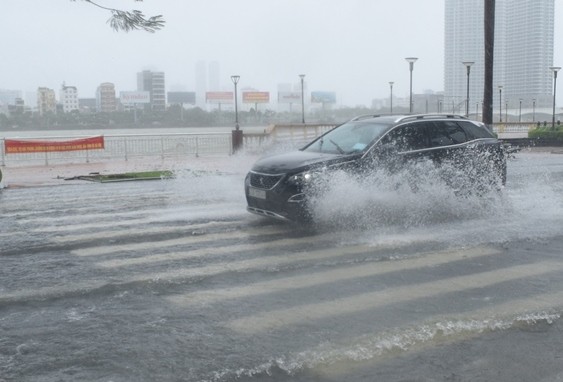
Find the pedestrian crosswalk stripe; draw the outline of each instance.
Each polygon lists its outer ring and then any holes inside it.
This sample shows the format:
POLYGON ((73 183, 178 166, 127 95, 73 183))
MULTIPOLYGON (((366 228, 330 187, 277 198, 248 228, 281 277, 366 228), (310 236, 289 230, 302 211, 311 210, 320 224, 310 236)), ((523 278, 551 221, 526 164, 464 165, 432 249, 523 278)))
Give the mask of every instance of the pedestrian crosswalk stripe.
POLYGON ((220 301, 278 292, 321 285, 346 280, 378 275, 398 271, 428 267, 432 267, 461 260, 501 254, 500 250, 490 247, 478 247, 472 249, 456 251, 446 251, 428 254, 415 257, 406 257, 393 261, 381 261, 349 266, 332 270, 270 280, 266 281, 247 284, 237 287, 231 287, 222 289, 206 290, 168 297, 170 301, 180 305, 187 305, 202 302, 208 304, 220 301))
POLYGON ((537 276, 563 270, 563 263, 548 261, 531 264, 518 265, 497 270, 443 279, 440 280, 361 294, 350 297, 337 299, 327 302, 316 303, 284 309, 280 309, 240 318, 224 323, 228 328, 245 333, 258 333, 300 323, 310 323, 320 319, 363 311, 394 303, 398 303, 435 296, 441 294, 491 286, 500 283, 524 278, 537 276))

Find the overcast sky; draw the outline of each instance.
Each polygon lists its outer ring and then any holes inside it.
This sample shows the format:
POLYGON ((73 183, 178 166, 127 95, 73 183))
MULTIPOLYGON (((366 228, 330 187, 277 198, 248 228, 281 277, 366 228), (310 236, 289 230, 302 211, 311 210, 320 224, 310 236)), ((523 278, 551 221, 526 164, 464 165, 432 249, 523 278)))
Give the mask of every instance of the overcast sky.
MULTIPOLYGON (((153 34, 141 31, 125 33, 113 31, 106 22, 110 14, 83 1, 57 0, 2 0, 0 19, 2 27, 2 58, 0 62, 0 89, 34 91, 40 86, 52 87, 58 93, 62 82, 77 87, 80 99, 94 97, 97 86, 102 82, 114 82, 117 91, 136 90, 136 73, 145 69, 165 71, 167 90, 195 91, 195 67, 198 60, 220 62, 222 90, 233 90, 229 75, 240 74, 239 90, 249 86, 260 91, 269 91, 273 100, 279 83, 298 82, 298 74, 305 73, 309 91, 335 91, 340 105, 369 105, 373 98, 389 97, 389 81, 394 81, 394 96, 408 97, 409 79, 408 63, 403 58, 410 56, 418 57, 413 74, 413 92, 418 93, 428 90, 442 91, 443 82, 444 0, 145 0, 141 3, 130 0, 97 0, 99 4, 119 6, 123 9, 140 9, 148 16, 162 14, 167 22, 165 28, 153 34)), ((563 0, 556 0, 554 64, 563 67, 563 0)))

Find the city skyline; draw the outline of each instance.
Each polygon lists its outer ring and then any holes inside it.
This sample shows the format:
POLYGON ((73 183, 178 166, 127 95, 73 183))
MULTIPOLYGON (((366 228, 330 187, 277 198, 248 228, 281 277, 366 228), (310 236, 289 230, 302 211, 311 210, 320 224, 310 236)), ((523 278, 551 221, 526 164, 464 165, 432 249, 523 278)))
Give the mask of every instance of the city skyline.
MULTIPOLYGON (((415 0, 400 0, 384 4, 363 0, 330 4, 317 0, 304 3, 294 0, 266 5, 257 0, 242 0, 234 4, 224 0, 185 5, 170 0, 135 2, 123 2, 125 9, 138 8, 148 15, 162 14, 167 22, 164 29, 154 34, 143 32, 114 32, 105 22, 109 15, 83 2, 63 2, 48 4, 35 0, 6 0, 1 19, 13 33, 7 41, 7 49, 13 53, 0 63, 0 69, 5 75, 0 82, 0 89, 36 91, 39 86, 58 89, 63 82, 78 88, 80 98, 95 97, 97 86, 105 82, 114 83, 117 91, 136 89, 136 73, 149 70, 166 73, 167 91, 197 91, 195 74, 198 61, 217 62, 221 68, 221 90, 231 90, 230 75, 241 75, 240 88, 246 87, 275 94, 279 83, 297 83, 299 73, 305 73, 309 90, 334 91, 337 95, 337 105, 354 106, 370 106, 373 99, 383 99, 389 95, 389 82, 394 81, 393 95, 400 98, 408 96, 408 64, 404 58, 414 56, 419 58, 414 67, 413 92, 421 94, 429 90, 439 92, 444 90, 444 0, 428 0, 423 3, 415 0)), ((555 18, 554 65, 563 64, 563 30, 559 24, 563 18, 563 3, 555 1, 555 18)), ((466 70, 460 62, 460 72, 466 70)))
MULTIPOLYGON (((503 107, 516 108, 521 103, 525 109, 552 107, 553 73, 549 66, 553 66, 554 46, 554 0, 496 0, 496 17, 493 89, 493 104, 498 110, 500 101, 497 88, 502 87, 502 99, 503 107)), ((446 0, 445 78, 444 103, 448 105, 458 105, 459 109, 464 110, 469 106, 469 111, 475 112, 483 98, 484 83, 484 40, 478 37, 484 33, 483 0, 446 0), (459 70, 464 62, 470 74, 459 70), (468 96, 470 105, 466 104, 468 96)))

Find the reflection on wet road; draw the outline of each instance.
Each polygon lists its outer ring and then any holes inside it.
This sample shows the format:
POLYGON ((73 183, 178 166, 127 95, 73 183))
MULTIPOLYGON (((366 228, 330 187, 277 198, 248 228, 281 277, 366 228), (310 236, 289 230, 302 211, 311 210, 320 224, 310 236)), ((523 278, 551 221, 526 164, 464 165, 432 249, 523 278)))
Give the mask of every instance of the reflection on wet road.
MULTIPOLYGON (((277 223, 246 214, 242 186, 244 174, 193 176, 185 174, 173 180, 114 184, 72 184, 67 186, 0 190, 0 381, 353 381, 450 380, 543 381, 563 380, 563 229, 563 156, 522 152, 510 163, 508 183, 503 195, 428 199, 428 195, 445 195, 443 189, 426 189, 416 194, 387 194, 363 199, 359 193, 346 206, 382 202, 381 210, 398 212, 385 221, 361 215, 352 225, 350 213, 340 217, 338 208, 322 210, 323 224, 306 228, 277 223), (409 214, 425 214, 422 220, 409 214)), ((331 196, 334 205, 351 194, 336 187, 331 196)))

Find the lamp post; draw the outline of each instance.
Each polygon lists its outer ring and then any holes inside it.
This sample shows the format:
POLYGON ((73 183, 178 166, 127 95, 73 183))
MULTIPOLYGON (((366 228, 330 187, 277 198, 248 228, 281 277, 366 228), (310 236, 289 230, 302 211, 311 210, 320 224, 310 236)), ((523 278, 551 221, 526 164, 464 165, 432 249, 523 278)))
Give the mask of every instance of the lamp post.
POLYGON ((508 111, 509 103, 507 99, 505 102, 505 120, 508 124, 509 121, 508 120, 508 111))
POLYGON ((406 60, 409 64, 410 76, 410 88, 409 107, 409 113, 413 113, 413 104, 412 95, 413 97, 412 90, 412 83, 413 71, 414 63, 419 59, 415 57, 407 57, 406 60))
POLYGON ((531 101, 533 101, 533 121, 531 122, 535 122, 535 114, 536 104, 536 100, 535 98, 531 101))
POLYGON ((475 63, 472 61, 465 61, 461 63, 464 65, 465 65, 466 69, 467 77, 467 81, 466 92, 467 90, 466 97, 466 118, 469 114, 469 94, 470 74, 470 70, 471 66, 475 63))
POLYGON ((552 122, 552 129, 555 129, 555 120, 556 100, 556 88, 557 76, 557 72, 562 68, 560 67, 552 66, 549 68, 553 71, 554 77, 554 82, 553 99, 553 103, 552 122))
POLYGON ((522 119, 521 121, 522 107, 522 101, 524 100, 520 99, 519 102, 519 123, 521 123, 522 119))
POLYGON ((239 130, 238 111, 237 89, 237 85, 240 79, 240 75, 233 75, 232 74, 231 79, 234 84, 234 88, 235 92, 234 91, 235 111, 235 126, 236 130, 239 130))
POLYGON ((390 114, 393 114, 393 88, 394 82, 390 81, 389 83, 390 87, 390 114))
POLYGON ((301 90, 302 116, 302 124, 305 124, 304 102, 304 80, 305 74, 299 74, 301 85, 301 90))
POLYGON ((503 86, 501 85, 498 86, 499 92, 499 122, 503 123, 502 122, 502 92, 503 86))
POLYGON ((238 112, 238 106, 237 87, 240 77, 239 75, 231 75, 231 79, 234 84, 234 88, 235 110, 235 130, 232 130, 232 149, 233 153, 238 151, 242 147, 243 143, 243 132, 239 129, 238 112))

